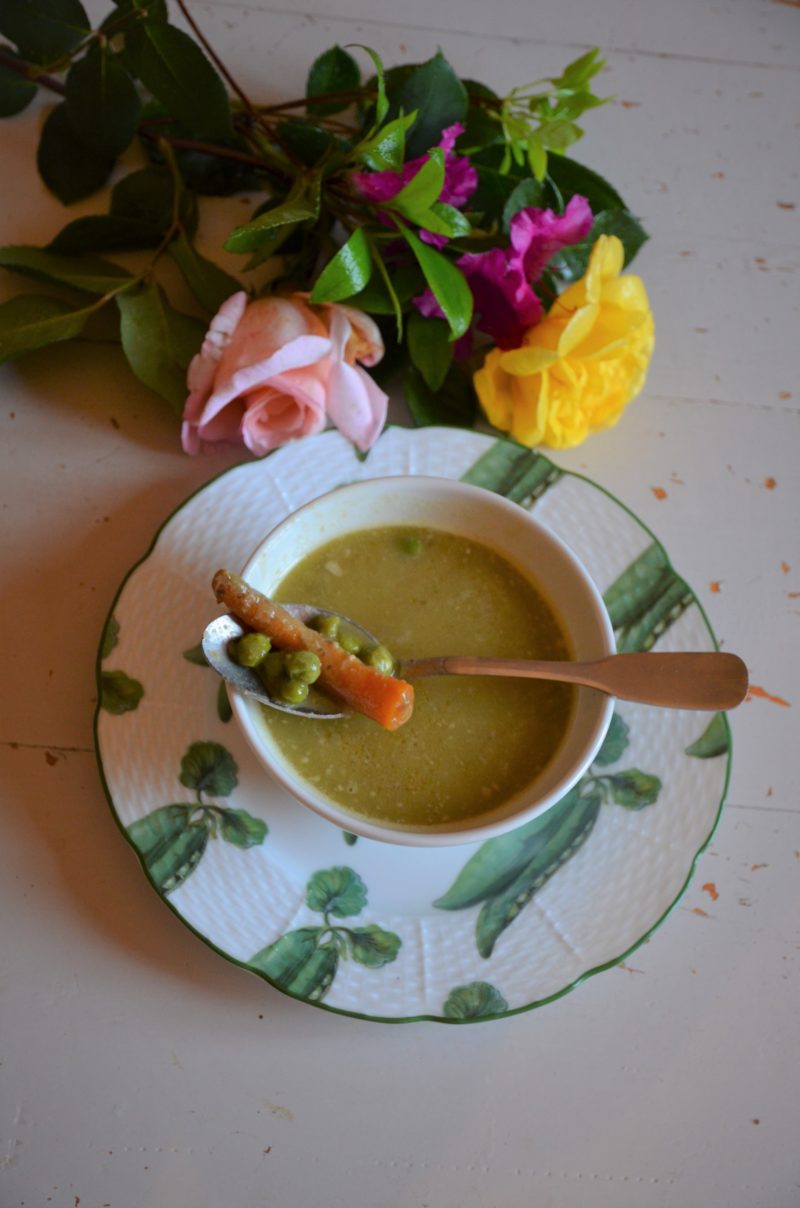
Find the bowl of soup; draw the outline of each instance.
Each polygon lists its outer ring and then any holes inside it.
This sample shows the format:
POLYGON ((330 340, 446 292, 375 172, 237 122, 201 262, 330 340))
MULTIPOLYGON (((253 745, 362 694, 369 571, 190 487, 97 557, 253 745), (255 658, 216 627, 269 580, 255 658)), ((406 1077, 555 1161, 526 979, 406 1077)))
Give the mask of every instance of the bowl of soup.
MULTIPOLYGON (((556 660, 601 658, 614 652, 613 632, 599 591, 571 549, 521 507, 483 488, 446 479, 401 476, 364 481, 339 488, 298 509, 269 533, 241 571, 249 584, 278 602, 311 604, 352 619, 376 635, 397 660, 447 654, 556 660)), ((603 740, 613 712, 613 700, 596 690, 544 681, 460 675, 414 679, 414 710, 409 720, 391 733, 359 714, 317 721, 279 712, 233 692, 233 713, 263 767, 298 801, 344 831, 392 843, 431 847, 476 842, 518 827, 555 804, 587 770, 603 740)))

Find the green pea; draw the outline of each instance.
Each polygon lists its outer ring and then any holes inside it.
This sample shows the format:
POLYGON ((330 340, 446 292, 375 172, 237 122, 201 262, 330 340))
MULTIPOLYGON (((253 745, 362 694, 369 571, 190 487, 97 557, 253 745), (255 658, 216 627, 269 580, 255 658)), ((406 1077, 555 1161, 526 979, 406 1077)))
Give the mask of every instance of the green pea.
POLYGON ((362 639, 354 630, 340 629, 337 640, 342 649, 348 653, 357 656, 361 655, 362 647, 362 639))
POLYGON ((232 655, 235 661, 241 666, 253 668, 258 667, 264 660, 270 651, 271 647, 270 639, 265 635, 257 632, 247 632, 233 644, 232 655))
POLYGON ((290 680, 297 680, 307 684, 312 684, 318 679, 321 671, 321 665, 319 657, 311 651, 304 650, 287 653, 285 657, 285 672, 290 680))
POLYGON ((297 705, 304 703, 308 696, 309 692, 309 688, 308 684, 300 680, 294 679, 287 679, 281 683, 278 689, 277 694, 280 700, 286 704, 297 705))
POLYGON ((363 661, 383 674, 390 675, 394 673, 395 662, 391 652, 384 645, 377 645, 368 651, 363 657, 363 661))
POLYGON ((270 652, 259 666, 258 671, 262 681, 268 686, 273 685, 284 678, 285 674, 285 656, 283 652, 275 650, 270 652))
POLYGON ((312 619, 310 623, 311 627, 324 636, 332 640, 337 640, 341 622, 341 618, 334 614, 329 615, 319 614, 312 619))
POLYGON ((401 552, 409 556, 418 556, 422 551, 424 544, 423 539, 415 534, 401 536, 398 540, 398 546, 401 552))

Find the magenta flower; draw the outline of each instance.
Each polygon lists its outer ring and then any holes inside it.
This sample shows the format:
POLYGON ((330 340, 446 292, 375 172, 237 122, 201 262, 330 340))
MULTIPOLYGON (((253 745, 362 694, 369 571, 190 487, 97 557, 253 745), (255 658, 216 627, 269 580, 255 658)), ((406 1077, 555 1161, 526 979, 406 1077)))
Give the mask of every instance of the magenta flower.
MULTIPOLYGON (((456 123, 443 130, 438 146, 444 151, 444 182, 438 201, 460 208, 470 199, 478 184, 478 174, 467 157, 454 155, 455 140, 465 131, 463 125, 456 123)), ((359 191, 368 200, 380 203, 391 200, 413 179, 430 157, 426 154, 404 164, 402 171, 359 172, 353 173, 351 178, 359 191)), ((447 237, 420 230, 420 237, 425 241, 436 246, 443 246, 447 241, 447 237)))
MULTIPOLYGON (((510 246, 481 253, 466 253, 455 262, 468 280, 474 299, 477 328, 489 336, 502 350, 520 347, 525 330, 536 324, 542 316, 543 306, 533 287, 552 257, 564 247, 579 242, 589 234, 593 220, 588 200, 576 194, 570 200, 563 215, 531 207, 521 211, 512 218, 510 226, 510 246)), ((431 290, 427 290, 413 301, 424 316, 442 316, 431 290)))

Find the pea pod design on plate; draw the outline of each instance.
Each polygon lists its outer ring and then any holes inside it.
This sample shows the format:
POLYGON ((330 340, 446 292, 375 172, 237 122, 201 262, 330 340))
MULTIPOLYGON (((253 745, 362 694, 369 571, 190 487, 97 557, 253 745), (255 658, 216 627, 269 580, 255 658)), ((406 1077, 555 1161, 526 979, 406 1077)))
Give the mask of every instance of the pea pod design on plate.
POLYGON ((629 809, 641 809, 657 800, 662 785, 659 778, 635 768, 613 773, 596 771, 617 761, 628 745, 628 727, 619 714, 615 714, 604 743, 591 769, 558 804, 520 828, 485 842, 463 867, 446 893, 433 902, 434 906, 446 910, 460 910, 482 903, 476 922, 476 945, 481 957, 489 958, 500 935, 517 917, 534 896, 586 841, 594 826, 602 804, 611 802, 629 809))
POLYGON ((148 875, 158 891, 167 894, 178 888, 197 867, 210 839, 219 838, 242 849, 262 844, 268 832, 266 823, 243 810, 209 802, 206 797, 228 796, 238 784, 238 767, 228 751, 216 742, 197 742, 190 745, 182 758, 179 779, 184 786, 195 791, 196 801, 169 804, 156 809, 126 827, 129 837, 141 856, 148 875))
POLYGON ((524 507, 528 507, 562 476, 562 471, 546 457, 511 440, 499 440, 486 451, 462 477, 462 481, 488 489, 500 494, 524 507))
POLYGON ((291 994, 317 1003, 325 997, 336 975, 340 960, 350 958, 369 969, 377 969, 395 960, 402 944, 400 936, 375 924, 352 928, 332 921, 331 917, 344 918, 360 914, 367 903, 367 890, 361 878, 349 867, 339 866, 315 872, 307 882, 305 902, 309 909, 322 914, 322 925, 304 927, 285 933, 254 955, 248 963, 251 969, 266 976, 270 982, 291 994))

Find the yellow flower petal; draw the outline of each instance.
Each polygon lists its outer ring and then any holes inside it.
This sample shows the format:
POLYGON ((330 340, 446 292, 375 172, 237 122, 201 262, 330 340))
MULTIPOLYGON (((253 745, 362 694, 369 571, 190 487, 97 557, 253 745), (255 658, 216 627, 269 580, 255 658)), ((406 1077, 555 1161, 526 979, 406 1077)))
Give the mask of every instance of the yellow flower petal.
POLYGON ((654 344, 654 324, 645 288, 639 276, 619 276, 624 263, 624 248, 616 236, 601 236, 593 246, 585 276, 565 290, 542 321, 526 332, 521 348, 504 352, 493 348, 473 380, 479 400, 490 422, 527 446, 543 443, 559 449, 579 444, 592 431, 615 424, 630 401, 642 390, 654 344))

